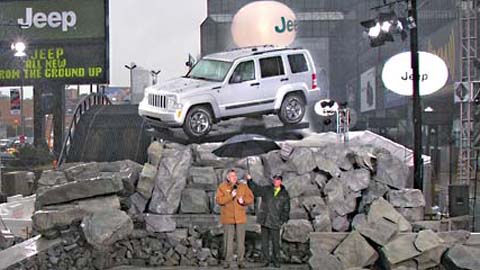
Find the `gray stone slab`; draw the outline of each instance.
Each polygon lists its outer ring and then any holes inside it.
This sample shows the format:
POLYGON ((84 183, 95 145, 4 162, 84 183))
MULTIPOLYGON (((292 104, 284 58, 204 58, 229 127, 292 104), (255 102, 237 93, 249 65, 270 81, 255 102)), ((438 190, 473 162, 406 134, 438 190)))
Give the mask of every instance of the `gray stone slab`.
POLYGON ((133 223, 129 216, 125 212, 115 209, 107 209, 100 212, 96 212, 83 218, 81 226, 83 232, 88 243, 97 249, 102 250, 106 249, 118 240, 125 239, 133 230, 133 223))
POLYGON ((383 218, 381 218, 375 222, 371 222, 363 225, 356 226, 356 230, 362 235, 367 238, 371 240, 380 246, 383 246, 388 243, 391 238, 397 233, 398 228, 397 224, 394 223, 383 218))
POLYGON ((203 190, 212 191, 216 190, 217 184, 217 177, 215 171, 213 167, 200 167, 192 166, 189 170, 188 182, 188 186, 192 188, 205 189, 203 190))
POLYGON ((398 189, 402 189, 407 188, 407 180, 409 173, 408 166, 407 168, 406 164, 386 151, 375 154, 377 158, 376 161, 376 179, 390 186, 398 189))
POLYGON ((294 148, 293 152, 290 156, 287 163, 295 168, 297 173, 301 175, 304 174, 309 173, 314 170, 317 166, 312 152, 309 148, 301 147, 297 147, 295 148, 294 148))
POLYGON ((157 168, 153 165, 146 163, 143 168, 141 173, 139 179, 136 189, 136 191, 140 194, 146 199, 150 199, 152 195, 153 189, 155 185, 155 176, 157 172, 157 168))
POLYGON ((412 259, 421 254, 416 248, 414 244, 416 238, 416 234, 404 234, 399 236, 387 244, 382 247, 381 249, 386 259, 390 265, 394 265, 399 263, 405 261, 412 259))
POLYGON ((182 191, 185 187, 188 174, 188 169, 191 165, 192 157, 190 149, 188 147, 187 149, 180 151, 173 149, 165 149, 162 156, 162 159, 159 166, 153 195, 149 206, 149 210, 151 213, 162 214, 172 214, 176 213, 180 205, 181 195, 182 191))
POLYGON ((379 198, 373 202, 368 213, 367 220, 374 223, 380 219, 384 218, 393 222, 397 224, 400 232, 410 232, 412 229, 411 225, 401 214, 396 211, 392 205, 382 198, 379 198))
POLYGON ((438 237, 436 233, 430 230, 425 230, 419 232, 415 240, 414 244, 417 249, 422 252, 428 251, 428 250, 436 248, 439 246, 444 244, 444 241, 439 237, 438 237))
POLYGON ((76 221, 80 221, 85 216, 90 213, 101 211, 107 208, 118 209, 120 208, 120 202, 118 197, 115 194, 114 196, 102 197, 72 202, 68 204, 51 206, 47 207, 43 210, 36 211, 32 217, 32 221, 35 229, 42 233, 54 228, 69 225, 76 221))
POLYGON ((41 186, 50 186, 67 183, 68 181, 67 177, 63 171, 53 170, 45 170, 47 171, 43 171, 41 176, 39 180, 38 181, 38 185, 41 186))
POLYGON ((324 252, 320 250, 318 250, 313 253, 308 262, 311 269, 333 270, 339 270, 344 269, 342 264, 337 257, 334 256, 329 253, 324 252))
POLYGON ((209 199, 206 192, 203 190, 197 189, 187 188, 182 191, 181 195, 180 212, 183 214, 197 213, 198 214, 205 214, 210 213, 209 208, 209 199))
POLYGON ((334 232, 330 233, 326 232, 312 232, 314 233, 310 233, 310 249, 312 253, 316 251, 317 250, 322 250, 326 252, 326 253, 330 253, 334 251, 339 244, 350 234, 346 233, 340 233, 334 232))
POLYGON ((69 202, 74 200, 90 198, 92 197, 117 193, 123 190, 123 184, 122 179, 115 176, 111 178, 95 178, 91 180, 70 182, 62 185, 59 185, 49 189, 45 189, 37 193, 36 202, 36 206, 40 207, 48 205, 59 204, 69 202))
POLYGON ((375 263, 379 256, 377 252, 369 244, 359 233, 354 231, 334 250, 334 255, 337 256, 342 263, 345 268, 364 267, 369 266, 375 263))
POLYGON ((162 155, 164 147, 164 143, 159 142, 157 141, 153 141, 149 146, 147 150, 148 159, 150 163, 151 164, 155 167, 159 167, 158 166, 162 157, 162 155))
POLYGON ((402 189, 400 190, 391 190, 388 194, 389 202, 395 207, 407 207, 411 208, 416 207, 424 207, 425 205, 425 199, 421 190, 415 189, 402 189))
POLYGON ((365 169, 358 169, 349 171, 342 173, 340 179, 342 179, 345 183, 350 189, 352 191, 357 192, 368 188, 371 176, 371 172, 369 170, 365 169))
POLYGON ((448 269, 461 269, 476 270, 480 269, 480 249, 475 248, 462 245, 455 245, 448 250, 445 256, 445 262, 442 264, 448 269))
POLYGON ((332 230, 332 223, 328 214, 329 213, 325 214, 317 215, 313 221, 312 220, 313 227, 315 232, 331 232, 332 230))
POLYGON ((150 232, 171 232, 175 231, 176 227, 176 223, 174 219, 169 215, 163 215, 145 214, 144 217, 145 222, 146 226, 146 230, 150 232))
POLYGON ((313 232, 313 228, 311 224, 308 220, 302 220, 298 219, 300 220, 290 220, 284 225, 282 239, 291 242, 304 243, 308 242, 309 238, 309 233, 313 232))
POLYGON ((457 230, 459 231, 454 231, 440 232, 436 234, 444 241, 444 242, 447 246, 452 247, 457 244, 465 244, 469 238, 470 236, 470 232, 462 230, 457 230))

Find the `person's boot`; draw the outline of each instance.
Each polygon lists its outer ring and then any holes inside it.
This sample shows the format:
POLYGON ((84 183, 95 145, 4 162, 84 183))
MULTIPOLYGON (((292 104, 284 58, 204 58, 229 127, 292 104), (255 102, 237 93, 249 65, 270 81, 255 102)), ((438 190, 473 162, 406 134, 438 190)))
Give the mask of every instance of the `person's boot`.
POLYGON ((270 261, 266 261, 262 264, 263 265, 261 266, 266 268, 271 266, 271 262, 270 261))
POLYGON ((223 268, 226 269, 230 268, 230 263, 228 262, 224 262, 223 264, 223 268))
POLYGON ((281 267, 279 263, 274 262, 273 265, 273 267, 278 268, 280 268, 281 267))
POLYGON ((245 269, 245 264, 242 260, 242 262, 238 262, 238 268, 241 269, 245 269))

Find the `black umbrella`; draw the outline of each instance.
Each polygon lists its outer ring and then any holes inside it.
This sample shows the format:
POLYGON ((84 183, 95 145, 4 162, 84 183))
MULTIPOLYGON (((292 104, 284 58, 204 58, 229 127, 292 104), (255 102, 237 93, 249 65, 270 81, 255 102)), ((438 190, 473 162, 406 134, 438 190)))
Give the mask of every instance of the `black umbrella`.
POLYGON ((280 149, 280 147, 272 140, 266 137, 260 135, 254 134, 241 134, 232 137, 225 141, 223 145, 213 151, 214 154, 220 157, 235 157, 239 158, 267 153, 267 152, 280 149))

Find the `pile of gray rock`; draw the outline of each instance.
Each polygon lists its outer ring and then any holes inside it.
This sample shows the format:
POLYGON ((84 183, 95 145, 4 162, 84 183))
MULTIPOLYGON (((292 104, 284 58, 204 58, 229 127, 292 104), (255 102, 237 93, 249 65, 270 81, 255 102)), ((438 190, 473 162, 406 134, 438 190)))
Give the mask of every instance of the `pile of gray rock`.
MULTIPOLYGON (((247 171, 259 185, 268 185, 273 174, 283 174, 285 186, 291 197, 291 219, 282 229, 282 257, 285 262, 300 263, 330 260, 342 263, 350 260, 353 256, 362 262, 354 267, 365 267, 379 262, 379 245, 387 251, 398 245, 395 236, 412 231, 412 225, 423 219, 424 200, 421 191, 408 188, 408 167, 384 149, 371 146, 328 145, 320 147, 297 147, 287 156, 280 151, 274 151, 258 156, 238 159, 218 157, 211 152, 221 144, 184 145, 153 142, 148 149, 148 163, 142 165, 129 161, 67 164, 57 170, 44 172, 40 178, 33 224, 36 231, 49 238, 65 237, 65 231, 78 231, 76 247, 70 246, 62 252, 53 251, 54 256, 37 256, 35 260, 55 262, 66 269, 79 269, 78 262, 71 257, 74 249, 89 261, 80 263, 82 270, 122 264, 147 265, 191 265, 202 266, 215 265, 220 258, 222 228, 218 223, 219 206, 215 204, 215 189, 224 180, 227 169, 236 168, 241 178, 247 171), (347 239, 319 255, 313 251, 315 234, 335 232, 346 235, 353 230, 347 239), (361 255, 352 255, 358 247, 363 250, 361 255)), ((248 260, 255 261, 260 259, 259 227, 253 218, 261 198, 256 198, 255 204, 247 209, 249 215, 246 256, 248 260)), ((402 239, 400 245, 408 240, 415 241, 418 237, 402 239)), ((425 248, 413 257, 417 257, 431 248, 425 248)), ((396 259, 390 261, 391 266, 400 262, 396 259)))

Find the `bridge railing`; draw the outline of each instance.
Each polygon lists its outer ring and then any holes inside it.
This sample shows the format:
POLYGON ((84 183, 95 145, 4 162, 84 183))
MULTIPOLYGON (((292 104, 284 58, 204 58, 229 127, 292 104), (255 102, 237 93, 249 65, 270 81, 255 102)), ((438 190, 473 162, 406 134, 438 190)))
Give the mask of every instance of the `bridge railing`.
POLYGON ((106 95, 97 93, 92 93, 81 100, 78 104, 75 110, 69 127, 68 132, 65 137, 61 152, 57 161, 57 167, 61 165, 65 162, 67 157, 70 150, 71 144, 75 130, 80 120, 81 115, 85 113, 92 107, 98 105, 111 105, 112 103, 106 95))

